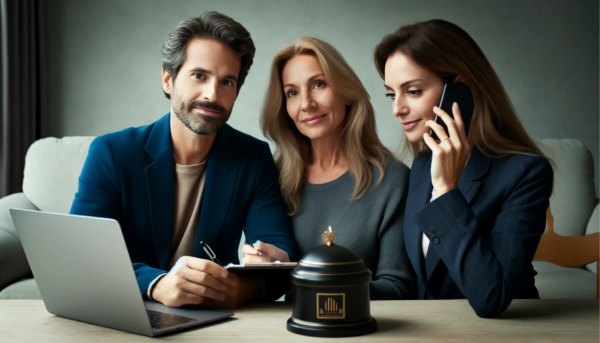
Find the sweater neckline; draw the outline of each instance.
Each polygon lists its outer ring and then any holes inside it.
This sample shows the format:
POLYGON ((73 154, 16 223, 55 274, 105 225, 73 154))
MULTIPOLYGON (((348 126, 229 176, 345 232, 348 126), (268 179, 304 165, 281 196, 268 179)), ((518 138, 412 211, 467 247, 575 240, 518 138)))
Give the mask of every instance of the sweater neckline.
POLYGON ((322 184, 313 184, 305 181, 304 188, 305 190, 311 192, 317 192, 329 190, 340 186, 352 180, 352 176, 349 170, 336 179, 322 184))

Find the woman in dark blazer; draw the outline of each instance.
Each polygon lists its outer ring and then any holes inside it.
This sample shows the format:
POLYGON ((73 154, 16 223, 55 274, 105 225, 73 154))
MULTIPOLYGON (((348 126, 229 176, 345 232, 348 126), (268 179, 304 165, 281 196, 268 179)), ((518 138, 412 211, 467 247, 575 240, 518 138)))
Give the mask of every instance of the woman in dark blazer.
POLYGON ((541 152, 522 126, 498 77, 478 46, 468 34, 456 25, 440 20, 431 20, 401 27, 395 32, 385 36, 374 52, 376 66, 385 83, 387 94, 393 101, 393 112, 399 119, 406 134, 408 149, 415 157, 411 171, 404 226, 406 250, 417 275, 419 299, 467 299, 479 317, 494 317, 503 312, 514 298, 540 298, 534 283, 535 272, 531 263, 545 226, 545 215, 552 190, 553 178, 552 162, 541 152), (474 101, 474 110, 468 138, 457 103, 452 108, 454 119, 438 107, 446 81, 463 82, 472 90, 474 101), (437 114, 448 127, 448 133, 434 121, 437 114), (432 129, 440 139, 436 141, 429 135, 432 129))

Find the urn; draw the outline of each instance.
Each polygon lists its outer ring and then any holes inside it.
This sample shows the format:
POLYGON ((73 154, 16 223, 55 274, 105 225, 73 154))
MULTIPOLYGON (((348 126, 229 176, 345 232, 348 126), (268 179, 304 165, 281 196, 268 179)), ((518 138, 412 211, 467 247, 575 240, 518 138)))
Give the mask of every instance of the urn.
POLYGON ((291 279, 294 288, 293 307, 292 317, 287 321, 287 329, 292 332, 303 335, 321 337, 345 337, 363 335, 373 332, 377 330, 377 324, 375 319, 371 317, 370 308, 369 284, 371 280, 371 272, 364 264, 362 260, 349 250, 341 246, 334 244, 336 233, 330 229, 323 234, 323 240, 325 244, 310 251, 299 261, 298 266, 291 272, 291 279))

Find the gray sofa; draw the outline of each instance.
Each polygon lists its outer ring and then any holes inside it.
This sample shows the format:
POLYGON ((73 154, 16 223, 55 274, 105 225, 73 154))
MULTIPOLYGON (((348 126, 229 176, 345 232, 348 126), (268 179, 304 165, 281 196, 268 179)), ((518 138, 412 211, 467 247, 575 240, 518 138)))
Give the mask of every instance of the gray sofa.
MULTIPOLYGON (((555 161, 556 167, 554 174, 554 186, 553 193, 550 199, 550 206, 554 219, 554 233, 564 236, 580 236, 598 232, 600 224, 599 219, 599 206, 595 191, 593 159, 588 149, 578 140, 570 139, 542 139, 540 146, 545 153, 555 161)), ((536 278, 536 286, 540 293, 540 298, 596 298, 596 262, 581 267, 573 268, 561 267, 545 261, 534 261, 533 265, 538 274, 536 278)))
MULTIPOLYGON (((9 208, 21 208, 63 213, 68 213, 78 186, 78 178, 87 154, 89 146, 94 137, 67 137, 62 139, 48 138, 40 140, 33 144, 27 152, 22 193, 13 194, 0 199, 0 299, 41 299, 40 294, 28 264, 9 213, 9 208)), ((598 210, 598 201, 595 194, 592 157, 588 150, 578 141, 569 139, 555 140, 542 140, 546 150, 556 162, 555 187, 551 202, 555 232, 562 235, 577 236, 597 232, 599 227, 598 210)), ((535 279, 542 298, 595 298, 596 276, 596 265, 578 268, 565 268, 541 261, 533 261, 534 265, 539 274, 535 279)))

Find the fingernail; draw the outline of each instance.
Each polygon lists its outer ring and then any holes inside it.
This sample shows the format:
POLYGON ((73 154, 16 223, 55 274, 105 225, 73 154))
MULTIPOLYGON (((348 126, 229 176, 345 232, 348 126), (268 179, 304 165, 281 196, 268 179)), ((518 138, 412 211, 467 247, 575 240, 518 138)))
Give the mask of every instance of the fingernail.
POLYGON ((227 270, 223 270, 221 274, 223 278, 227 278, 228 274, 228 271, 227 270))
POLYGON ((222 287, 223 292, 224 291, 228 288, 227 285, 224 284, 222 287))
POLYGON ((433 109, 435 110, 439 109, 438 106, 434 106, 433 109))
POLYGON ((453 105, 453 109, 457 109, 458 107, 458 106, 457 102, 454 102, 453 105))

